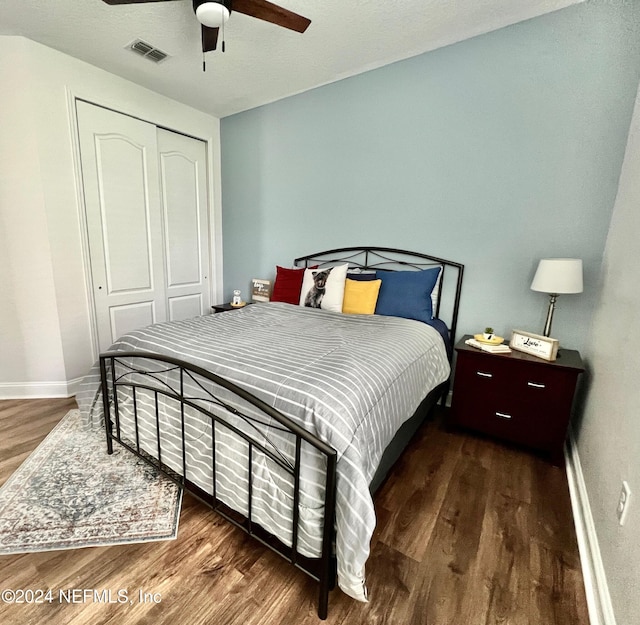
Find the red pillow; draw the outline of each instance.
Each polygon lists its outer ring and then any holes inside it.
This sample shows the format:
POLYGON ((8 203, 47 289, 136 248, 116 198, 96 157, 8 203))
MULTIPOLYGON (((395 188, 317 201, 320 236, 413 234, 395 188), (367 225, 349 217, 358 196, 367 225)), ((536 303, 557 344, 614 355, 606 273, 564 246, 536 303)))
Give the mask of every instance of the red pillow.
POLYGON ((276 276, 270 301, 275 302, 283 302, 298 305, 300 301, 300 296, 304 275, 305 268, 295 268, 293 269, 276 266, 276 276))

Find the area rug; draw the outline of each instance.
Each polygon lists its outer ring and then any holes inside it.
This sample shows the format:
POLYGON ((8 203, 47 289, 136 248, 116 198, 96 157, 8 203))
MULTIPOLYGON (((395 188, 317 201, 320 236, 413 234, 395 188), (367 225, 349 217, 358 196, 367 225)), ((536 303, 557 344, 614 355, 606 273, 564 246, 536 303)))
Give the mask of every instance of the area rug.
POLYGON ((85 428, 78 410, 71 410, 0 489, 0 555, 176 539, 183 491, 177 485, 131 453, 115 444, 113 456, 106 453, 106 439, 102 430, 85 428))

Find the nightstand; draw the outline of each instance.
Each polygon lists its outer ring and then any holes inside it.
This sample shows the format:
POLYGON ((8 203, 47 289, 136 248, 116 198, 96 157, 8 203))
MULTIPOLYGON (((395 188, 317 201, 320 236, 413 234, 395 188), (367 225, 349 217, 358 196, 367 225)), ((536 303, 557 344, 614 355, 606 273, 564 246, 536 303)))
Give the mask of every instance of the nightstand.
POLYGON ((508 354, 491 354, 469 346, 463 342, 471 336, 464 336, 456 346, 457 358, 450 420, 453 425, 473 430, 541 452, 555 464, 563 464, 563 449, 569 423, 578 377, 584 370, 583 361, 576 350, 560 349, 557 360, 550 362, 515 350, 508 354))
POLYGON ((230 302, 222 304, 216 305, 212 305, 213 314, 230 311, 239 310, 249 305, 253 302, 247 302, 245 306, 237 307, 232 306, 230 302))

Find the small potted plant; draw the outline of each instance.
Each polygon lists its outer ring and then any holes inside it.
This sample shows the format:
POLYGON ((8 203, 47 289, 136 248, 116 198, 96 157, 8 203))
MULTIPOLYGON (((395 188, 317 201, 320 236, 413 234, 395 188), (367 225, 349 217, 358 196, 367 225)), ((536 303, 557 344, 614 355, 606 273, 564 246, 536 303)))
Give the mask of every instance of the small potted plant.
POLYGON ((494 329, 491 327, 486 327, 483 334, 483 338, 488 341, 491 341, 494 337, 494 329))

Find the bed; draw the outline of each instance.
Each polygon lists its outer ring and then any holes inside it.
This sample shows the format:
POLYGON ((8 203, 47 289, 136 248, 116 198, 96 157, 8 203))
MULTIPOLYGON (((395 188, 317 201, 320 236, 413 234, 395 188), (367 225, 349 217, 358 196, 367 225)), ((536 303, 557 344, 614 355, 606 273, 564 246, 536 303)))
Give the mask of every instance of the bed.
MULTIPOLYGON (((353 282, 381 277, 382 285, 415 272, 438 271, 429 299, 429 318, 421 321, 392 314, 350 314, 281 302, 261 303, 232 312, 149 326, 121 337, 99 360, 82 384, 77 401, 89 424, 104 424, 109 454, 115 441, 153 465, 231 521, 319 582, 318 616, 327 617, 329 591, 336 585, 355 599, 367 601, 364 571, 375 520, 372 496, 432 406, 448 392, 451 351, 456 328, 464 266, 440 258, 400 250, 367 247, 331 250, 298 258, 294 264, 308 277, 329 268, 343 268, 353 282)), ((405 303, 386 299, 403 316, 405 303)))

